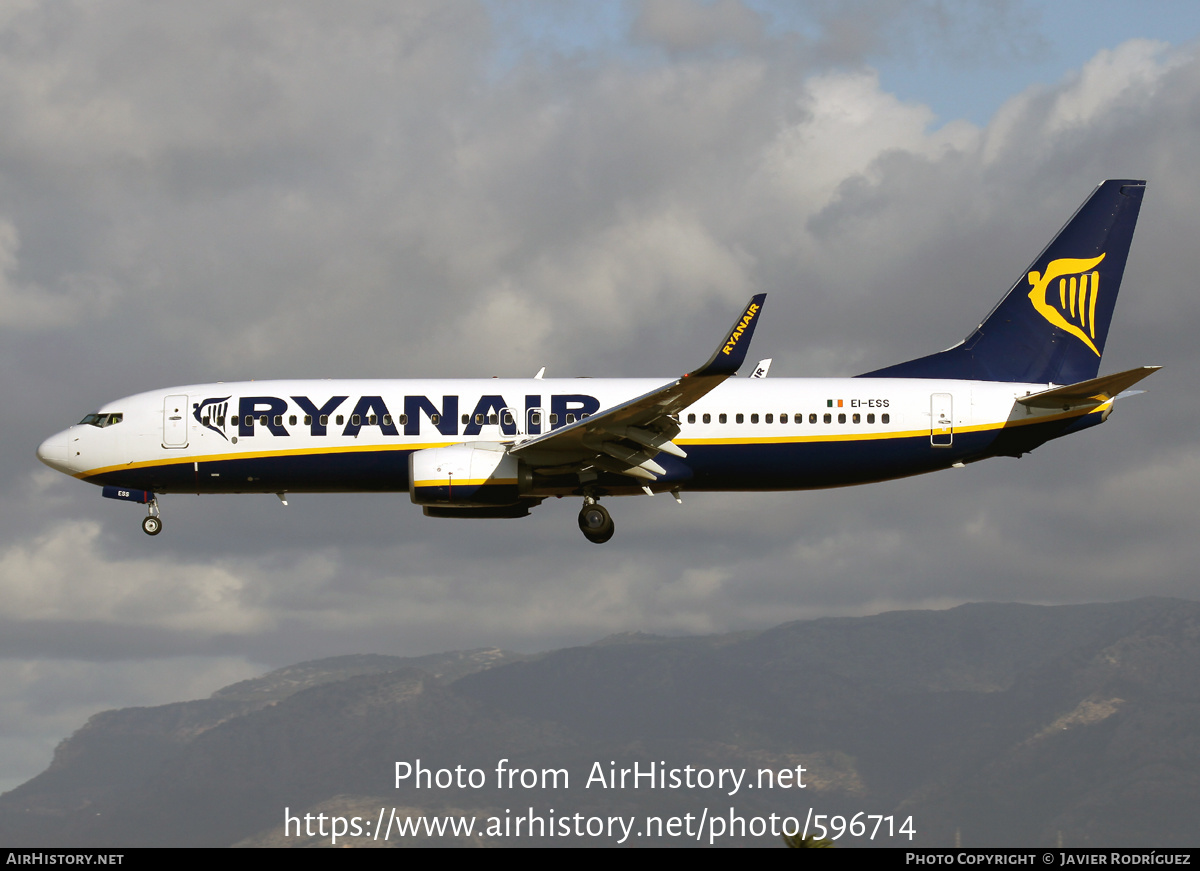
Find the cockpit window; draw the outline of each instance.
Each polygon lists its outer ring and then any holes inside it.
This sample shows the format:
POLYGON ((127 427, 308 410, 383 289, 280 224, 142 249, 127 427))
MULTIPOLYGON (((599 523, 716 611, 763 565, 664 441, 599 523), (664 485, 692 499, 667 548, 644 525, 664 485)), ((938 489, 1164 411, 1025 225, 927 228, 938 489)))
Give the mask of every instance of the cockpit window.
POLYGON ((102 428, 120 423, 123 419, 123 413, 105 413, 103 414, 90 414, 80 421, 80 425, 90 425, 102 428))

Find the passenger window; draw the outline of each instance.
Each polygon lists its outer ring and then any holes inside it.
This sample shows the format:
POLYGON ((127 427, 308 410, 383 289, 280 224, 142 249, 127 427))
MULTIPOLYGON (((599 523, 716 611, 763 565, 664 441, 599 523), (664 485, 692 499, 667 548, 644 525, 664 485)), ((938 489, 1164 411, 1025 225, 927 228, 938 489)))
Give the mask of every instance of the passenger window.
POLYGON ((530 417, 531 425, 540 426, 541 422, 541 414, 538 412, 533 412, 530 417))
POLYGON ((550 425, 554 426, 558 424, 558 417, 557 413, 551 413, 549 416, 550 425))
POLYGON ((567 424, 575 423, 575 415, 572 413, 567 413, 565 419, 567 424))
POLYGON ((488 417, 488 423, 491 425, 496 425, 498 422, 498 415, 494 414, 490 414, 488 417))
POLYGON ((440 414, 435 413, 430 415, 430 420, 432 424, 436 426, 440 424, 441 416, 440 414))
POLYGON ((225 418, 222 414, 222 416, 218 416, 217 421, 217 426, 223 428, 225 425, 225 418))
POLYGON ((311 426, 312 422, 312 415, 304 415, 304 426, 311 426))
POLYGON ((351 416, 351 424, 354 426, 360 426, 361 418, 359 414, 355 414, 351 416))
POLYGON ((274 426, 282 426, 282 415, 274 415, 274 426))
POLYGON ((264 426, 268 426, 268 416, 264 414, 260 416, 260 425, 264 426))
POLYGON ((780 416, 780 424, 784 424, 788 423, 788 414, 783 412, 780 416))
POLYGON ((325 428, 328 424, 328 415, 323 414, 319 416, 319 425, 325 428))
POLYGON ((335 421, 338 426, 343 425, 344 421, 344 415, 337 415, 335 421))
MULTIPOLYGON (((817 415, 814 413, 810 413, 809 418, 809 424, 813 424, 817 423, 817 415)), ((825 416, 828 418, 828 415, 825 416)), ((828 422, 828 420, 825 421, 828 422)))
POLYGON ((696 424, 696 416, 693 412, 687 415, 687 422, 690 424, 696 424))
POLYGON ((482 425, 484 422, 484 418, 483 414, 475 414, 475 425, 482 425))
POLYGON ((513 425, 513 418, 510 412, 505 412, 503 418, 503 423, 508 426, 513 425))
POLYGON ((832 418, 830 413, 825 413, 823 416, 823 422, 828 424, 832 422, 832 418))
POLYGON ((727 423, 727 413, 720 413, 718 417, 718 422, 722 424, 727 423))
POLYGON ((875 424, 875 416, 872 412, 867 415, 867 424, 875 424))
POLYGON ((750 422, 753 424, 757 424, 759 421, 759 415, 756 413, 751 414, 751 418, 750 422))
POLYGON ((890 423, 890 415, 886 413, 881 415, 881 421, 884 425, 890 423))
POLYGON ((407 414, 401 414, 398 418, 398 423, 402 426, 407 425, 408 421, 407 414))
POLYGON ((774 418, 773 414, 769 413, 765 415, 765 423, 769 424, 773 423, 774 418))
POLYGON ((462 425, 467 425, 470 420, 470 416, 464 413, 461 417, 461 421, 462 425))
POLYGON ((858 412, 852 415, 852 422, 856 424, 861 423, 861 416, 858 412))
POLYGON ((705 424, 711 424, 711 413, 704 413, 702 417, 702 422, 705 424))
POLYGON ((741 424, 744 422, 744 414, 738 412, 735 417, 736 423, 741 424))
POLYGON ((838 424, 846 424, 846 415, 843 413, 838 413, 838 424))
POLYGON ((201 421, 203 426, 207 426, 206 427, 210 425, 210 420, 209 416, 204 416, 201 421))
POLYGON ((297 415, 290 415, 289 420, 289 425, 293 425, 293 426, 297 424, 297 415))
POLYGON ((392 426, 392 419, 390 414, 385 414, 383 417, 383 425, 388 427, 392 426))

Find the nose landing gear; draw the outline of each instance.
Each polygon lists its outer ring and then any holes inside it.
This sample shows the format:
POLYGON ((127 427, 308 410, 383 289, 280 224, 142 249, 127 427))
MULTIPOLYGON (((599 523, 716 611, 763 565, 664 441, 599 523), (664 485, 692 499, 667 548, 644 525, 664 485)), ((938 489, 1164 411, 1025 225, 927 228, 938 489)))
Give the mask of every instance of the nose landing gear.
POLYGON ((578 516, 578 524, 581 531, 586 538, 593 543, 600 544, 607 542, 612 538, 615 530, 615 525, 608 511, 591 496, 586 496, 584 504, 578 516))
POLYGON ((148 504, 148 514, 142 521, 142 528, 145 533, 152 536, 159 534, 162 529, 162 524, 157 497, 154 497, 148 504))

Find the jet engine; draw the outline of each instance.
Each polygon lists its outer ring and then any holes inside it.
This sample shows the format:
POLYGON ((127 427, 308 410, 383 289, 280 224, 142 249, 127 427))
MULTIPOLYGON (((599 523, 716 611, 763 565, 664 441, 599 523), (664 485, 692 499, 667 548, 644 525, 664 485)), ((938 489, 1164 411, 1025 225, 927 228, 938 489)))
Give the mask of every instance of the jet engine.
POLYGON ((520 502, 522 491, 528 491, 531 483, 531 474, 517 459, 506 452, 502 445, 491 443, 471 443, 419 450, 412 453, 409 459, 410 496, 413 503, 426 506, 482 507, 512 505, 520 502))

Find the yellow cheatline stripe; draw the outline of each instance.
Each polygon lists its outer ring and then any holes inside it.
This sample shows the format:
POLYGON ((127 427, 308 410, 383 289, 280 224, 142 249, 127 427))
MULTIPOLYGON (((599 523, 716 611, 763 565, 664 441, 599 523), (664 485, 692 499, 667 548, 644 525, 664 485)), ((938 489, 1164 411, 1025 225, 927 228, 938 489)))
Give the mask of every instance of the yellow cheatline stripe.
POLYGON ((516 486, 518 482, 517 478, 507 479, 486 479, 473 479, 459 480, 439 479, 425 480, 414 482, 413 486, 417 488, 455 486, 453 487, 466 486, 501 485, 516 486))
POLYGON ((928 436, 928 429, 910 432, 868 433, 853 434, 771 437, 689 439, 675 438, 675 443, 679 445, 729 445, 776 444, 879 440, 898 439, 916 436, 928 436))
MULTIPOLYGON (((741 438, 689 439, 675 438, 675 443, 681 445, 733 445, 832 442, 882 440, 929 437, 930 429, 868 433, 831 434, 804 436, 741 438)), ((996 422, 977 425, 952 427, 955 434, 990 431, 1049 422, 1098 412, 1111 403, 1111 399, 1099 405, 1085 409, 1075 409, 1050 415, 1043 415, 1030 419, 996 422)), ((838 426, 853 426, 852 423, 838 426)))
POLYGON ((251 451, 243 453, 231 453, 204 455, 179 455, 147 461, 102 467, 77 473, 73 476, 81 479, 111 472, 165 466, 199 463, 207 463, 236 460, 349 453, 400 451, 414 451, 429 448, 447 447, 460 442, 439 442, 419 444, 381 444, 323 447, 268 451, 251 451))
MULTIPOLYGON (((83 479, 110 472, 175 465, 294 456, 314 456, 327 454, 399 451, 409 452, 430 448, 447 447, 470 442, 438 442, 432 443, 378 444, 311 448, 202 455, 179 455, 148 461, 108 466, 75 473, 74 477, 83 479)), ((929 436, 930 429, 917 430, 776 437, 675 439, 675 443, 681 445, 733 445, 886 440, 929 436)), ((1110 398, 1096 406, 1014 421, 1005 421, 969 426, 954 426, 954 433, 981 432, 1042 423, 1099 412, 1115 400, 1110 398)))

